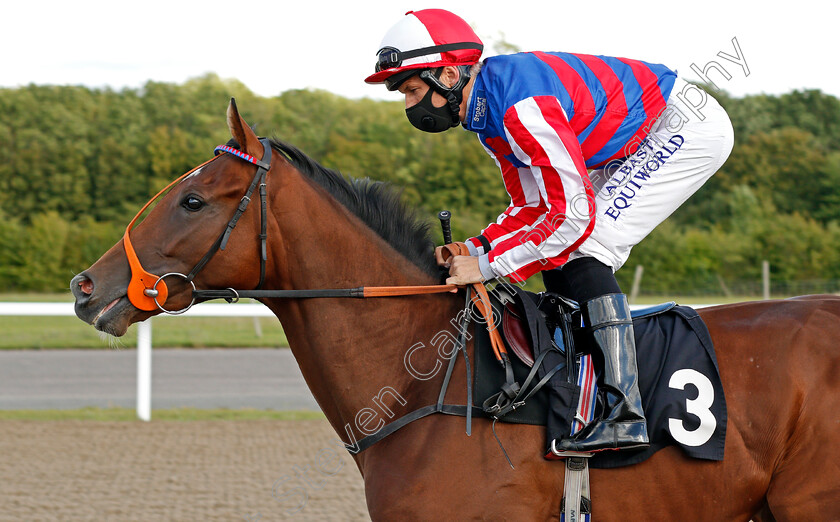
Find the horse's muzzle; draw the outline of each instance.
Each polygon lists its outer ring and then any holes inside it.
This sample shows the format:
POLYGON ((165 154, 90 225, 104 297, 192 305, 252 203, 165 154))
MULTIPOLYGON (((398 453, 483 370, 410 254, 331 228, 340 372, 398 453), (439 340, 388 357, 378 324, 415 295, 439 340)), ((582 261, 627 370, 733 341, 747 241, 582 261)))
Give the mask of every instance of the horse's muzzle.
POLYGON ((75 305, 74 309, 77 317, 89 324, 94 324, 102 315, 106 308, 112 307, 119 298, 125 294, 114 293, 106 295, 102 292, 96 293, 97 286, 92 278, 88 274, 83 272, 72 279, 70 283, 70 289, 75 299, 75 305))
POLYGON ((84 273, 74 276, 70 283, 70 290, 75 299, 76 307, 78 314, 78 307, 86 305, 90 300, 95 288, 93 281, 86 275, 84 273))

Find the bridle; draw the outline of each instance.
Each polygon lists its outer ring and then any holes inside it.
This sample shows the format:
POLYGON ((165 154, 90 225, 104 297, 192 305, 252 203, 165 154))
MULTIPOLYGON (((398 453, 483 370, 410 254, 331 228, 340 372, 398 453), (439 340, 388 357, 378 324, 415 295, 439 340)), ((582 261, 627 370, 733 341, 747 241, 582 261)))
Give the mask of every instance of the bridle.
POLYGON ((450 292, 456 287, 449 285, 370 287, 337 289, 272 290, 261 289, 265 279, 267 256, 267 225, 266 177, 271 167, 272 147, 268 139, 262 138, 260 142, 265 150, 261 160, 239 150, 225 145, 218 146, 214 149, 215 157, 190 170, 169 184, 146 203, 128 225, 122 239, 131 271, 131 279, 128 285, 127 296, 132 305, 143 311, 159 310, 167 314, 176 315, 184 313, 194 305, 197 299, 204 300, 222 298, 234 303, 241 298, 357 298, 414 295, 450 292), (189 273, 169 272, 159 276, 152 274, 144 269, 137 256, 130 239, 130 231, 143 213, 155 200, 178 182, 219 158, 221 153, 228 153, 256 166, 257 170, 246 192, 233 215, 217 239, 189 273), (258 185, 261 209, 260 248, 260 280, 255 290, 236 290, 232 288, 212 290, 198 290, 193 280, 218 251, 225 249, 230 235, 250 202, 253 193, 258 185), (191 303, 179 310, 169 310, 164 307, 169 294, 165 279, 169 277, 180 277, 192 287, 191 303))
POLYGON ((259 160, 248 154, 226 145, 217 146, 214 151, 215 157, 179 177, 162 190, 147 203, 129 224, 125 232, 123 240, 132 275, 127 294, 130 301, 137 308, 146 311, 150 311, 156 308, 165 313, 175 315, 182 314, 192 307, 199 296, 193 280, 219 250, 225 249, 231 233, 250 202, 251 196, 259 184, 260 190, 261 215, 260 250, 260 278, 257 288, 261 287, 264 282, 267 258, 266 239, 266 175, 270 169, 272 153, 272 147, 267 139, 260 139, 264 149, 263 159, 259 160), (214 243, 188 274, 169 272, 159 276, 151 274, 143 269, 131 243, 129 233, 135 222, 150 204, 172 186, 216 159, 222 152, 231 154, 257 166, 257 170, 246 192, 228 223, 214 243), (170 310, 163 307, 168 297, 168 288, 164 280, 168 277, 180 277, 193 288, 192 300, 185 308, 178 310, 170 310), (155 282, 149 285, 153 277, 155 282))
MULTIPOLYGON (((130 222, 123 237, 124 246, 132 274, 127 293, 130 302, 139 309, 146 311, 157 309, 167 314, 178 315, 190 309, 197 300, 223 298, 232 303, 243 297, 260 298, 360 298, 417 295, 449 292, 455 289, 455 285, 368 287, 337 289, 271 290, 260 288, 264 282, 267 262, 266 204, 266 177, 271 167, 272 145, 264 138, 259 140, 265 149, 262 160, 226 145, 215 147, 215 157, 179 177, 153 197, 130 222), (233 215, 215 242, 188 274, 169 272, 158 277, 146 271, 142 266, 131 243, 129 233, 134 224, 153 201, 178 182, 219 157, 223 151, 256 166, 257 170, 246 192, 233 215), (193 280, 219 250, 224 250, 231 233, 250 202, 251 194, 259 186, 261 210, 260 249, 260 280, 255 290, 235 290, 231 288, 218 290, 197 290, 193 280), (181 310, 169 310, 163 307, 169 294, 164 278, 178 276, 193 286, 191 303, 181 310)), ((361 451, 412 421, 434 413, 460 414, 462 408, 467 419, 467 434, 471 434, 472 399, 471 370, 466 348, 466 331, 470 314, 464 313, 462 317, 462 329, 453 354, 463 352, 467 374, 467 405, 462 407, 443 404, 456 358, 452 356, 436 404, 422 408, 402 417, 377 433, 361 439, 357 451, 361 451)), ((485 287, 481 282, 466 286, 465 313, 472 303, 484 318, 494 353, 506 372, 507 382, 513 382, 512 368, 499 330, 495 327, 490 300, 485 287)), ((448 235, 448 221, 444 228, 445 242, 452 243, 448 235)), ((517 389, 509 392, 508 397, 520 396, 517 389)), ((465 245, 463 250, 458 246, 458 254, 462 256, 465 245)), ((519 403, 512 403, 512 409, 519 403)), ((538 387, 545 383, 546 377, 538 387)))

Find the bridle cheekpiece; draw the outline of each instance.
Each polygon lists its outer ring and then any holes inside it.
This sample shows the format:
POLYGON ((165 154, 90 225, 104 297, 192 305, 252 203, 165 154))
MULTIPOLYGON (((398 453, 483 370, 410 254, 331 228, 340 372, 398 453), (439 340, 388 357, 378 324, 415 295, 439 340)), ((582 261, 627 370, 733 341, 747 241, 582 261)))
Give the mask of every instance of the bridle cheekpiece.
POLYGON ((151 311, 157 309, 165 313, 175 315, 184 313, 193 306, 198 295, 193 279, 219 250, 224 250, 230 235, 249 203, 253 192, 259 184, 260 189, 261 215, 260 252, 260 279, 257 289, 264 283, 267 257, 266 236, 266 191, 265 178, 270 168, 272 153, 272 147, 269 141, 263 137, 260 141, 264 148, 264 154, 262 160, 227 145, 219 145, 214 149, 215 157, 205 162, 177 178, 154 196, 138 213, 127 227, 123 237, 123 241, 131 272, 131 279, 128 285, 127 296, 132 305, 143 311, 151 311), (152 274, 144 269, 137 256, 130 239, 130 231, 143 212, 159 197, 177 183, 218 158, 221 153, 229 153, 258 167, 251 183, 228 224, 208 251, 188 274, 169 272, 159 276, 152 274), (192 286, 192 300, 185 308, 178 310, 169 310, 163 307, 168 297, 168 287, 163 279, 174 276, 180 277, 192 286))

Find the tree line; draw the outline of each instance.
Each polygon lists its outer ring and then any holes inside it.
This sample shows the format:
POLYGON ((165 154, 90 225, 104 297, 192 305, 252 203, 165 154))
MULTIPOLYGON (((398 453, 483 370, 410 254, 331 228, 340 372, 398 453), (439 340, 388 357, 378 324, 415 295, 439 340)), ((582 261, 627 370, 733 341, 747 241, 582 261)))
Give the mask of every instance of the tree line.
MULTIPOLYGON (((137 209, 170 180, 211 156, 214 146, 229 139, 224 112, 230 97, 235 96, 244 118, 262 133, 292 143, 321 163, 351 176, 381 179, 400 187, 407 202, 426 211, 431 222, 439 209, 453 210, 453 236, 460 239, 477 233, 507 207, 508 201, 498 170, 472 133, 456 129, 437 135, 418 132, 405 120, 402 102, 347 99, 325 91, 293 90, 271 98, 257 96, 236 80, 222 80, 211 74, 179 84, 149 82, 139 89, 93 89, 76 86, 30 86, 0 90, 0 282, 6 291, 61 291, 74 273, 84 269, 116 241, 137 209)), ((738 280, 759 280, 763 258, 771 262, 773 281, 840 280, 840 99, 811 89, 778 96, 761 95, 735 98, 723 93, 714 94, 729 113, 736 131, 735 148, 723 168, 692 198, 636 248, 618 278, 628 290, 636 264, 645 265, 644 291, 687 294, 737 286, 738 280)))

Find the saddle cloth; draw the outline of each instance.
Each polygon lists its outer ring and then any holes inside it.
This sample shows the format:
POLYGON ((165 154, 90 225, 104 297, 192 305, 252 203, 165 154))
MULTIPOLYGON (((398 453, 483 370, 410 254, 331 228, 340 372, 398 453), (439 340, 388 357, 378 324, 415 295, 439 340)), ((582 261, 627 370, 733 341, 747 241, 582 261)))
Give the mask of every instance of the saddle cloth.
MULTIPOLYGON (((651 445, 646 449, 598 452, 590 460, 590 466, 596 468, 614 468, 642 462, 667 445, 678 445, 689 457, 722 461, 727 420, 726 405, 713 346, 708 330, 695 310, 684 306, 672 306, 634 318, 640 389, 651 445)), ((588 357, 578 359, 570 379, 568 367, 564 367, 553 376, 547 385, 521 406, 499 420, 506 422, 523 423, 547 426, 547 439, 564 438, 581 428, 582 423, 600 415, 600 402, 592 382, 592 367, 597 373, 599 362, 592 364, 588 357)), ((474 406, 480 408, 485 399, 499 392, 500 385, 505 382, 505 373, 492 354, 486 329, 478 325, 476 329, 476 375, 474 381, 474 406)), ((534 356, 544 349, 558 351, 545 357, 541 374, 562 363, 566 356, 544 339, 552 339, 543 320, 535 321, 527 314, 533 314, 534 307, 519 308, 525 330, 537 328, 544 330, 529 337, 542 346, 534 346, 534 356)), ((578 354, 590 352, 587 332, 580 328, 577 314, 572 342, 564 339, 564 346, 576 346, 578 354)), ((522 384, 530 369, 527 355, 524 362, 516 357, 511 358, 515 380, 522 384)), ((518 290, 520 300, 540 301, 540 296, 518 290)), ((495 301, 494 306, 502 314, 503 304, 495 301)))

